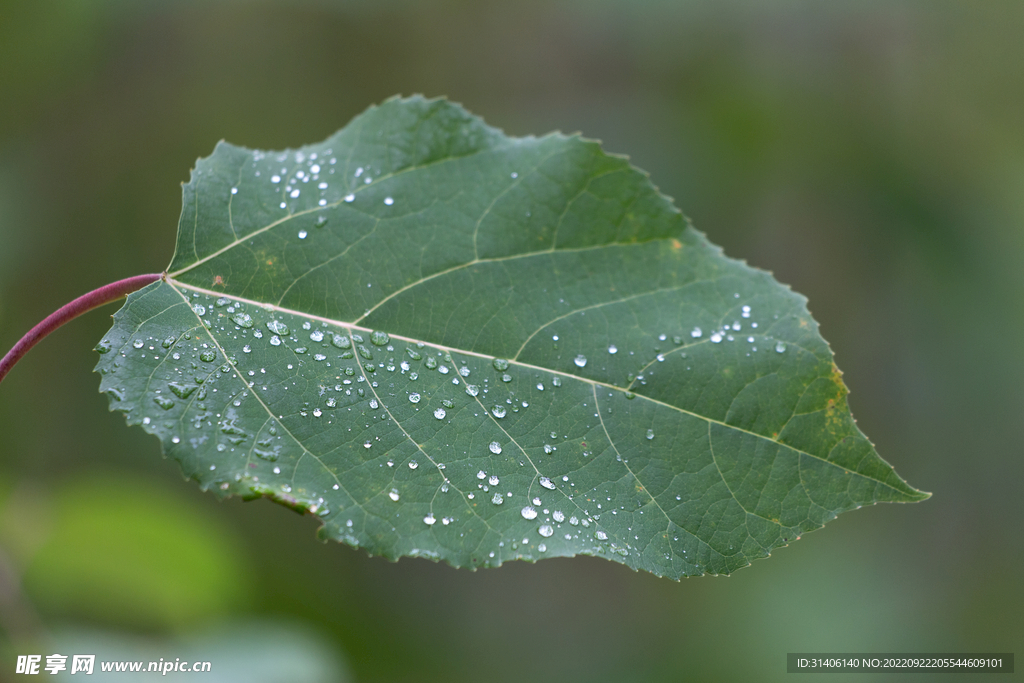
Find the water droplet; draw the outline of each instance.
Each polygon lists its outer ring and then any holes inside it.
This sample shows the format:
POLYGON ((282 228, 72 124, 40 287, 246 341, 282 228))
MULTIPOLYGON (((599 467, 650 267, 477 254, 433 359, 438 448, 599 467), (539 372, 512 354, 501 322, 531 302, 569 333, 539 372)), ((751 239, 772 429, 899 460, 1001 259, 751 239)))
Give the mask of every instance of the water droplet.
POLYGON ((653 440, 655 435, 653 429, 648 429, 646 432, 646 439, 649 440, 653 440))
POLYGON ((587 363, 587 360, 585 356, 579 353, 574 359, 575 365, 581 368, 585 367, 587 363))
POLYGON ((541 542, 538 546, 538 551, 542 553, 546 552, 547 548, 546 544, 542 543, 541 542))
POLYGON ((775 351, 778 353, 783 353, 787 350, 787 346, 784 342, 780 341, 775 345, 775 351))
POLYGON ((489 444, 489 450, 494 454, 500 454, 502 451, 502 446, 496 441, 494 441, 489 444))
POLYGON ((561 378, 556 376, 552 378, 552 385, 555 387, 561 387, 562 385, 562 380, 561 378))
POLYGON ((290 197, 293 198, 297 198, 300 194, 300 190, 298 189, 293 189, 290 193, 290 197))
POLYGON ((347 336, 343 335, 334 335, 331 339, 331 344, 337 348, 342 349, 346 349, 350 348, 351 344, 350 340, 347 336))
POLYGON ((280 176, 275 174, 271 178, 271 182, 275 184, 276 184, 280 183, 281 179, 281 177, 280 176))
POLYGON ((298 233, 298 238, 300 239, 304 239, 306 238, 308 234, 306 230, 300 230, 298 233))
POLYGON ((468 377, 471 373, 470 368, 466 366, 461 366, 458 371, 461 376, 464 377, 468 377))
POLYGON ((476 385, 467 385, 465 390, 467 394, 474 397, 478 396, 479 392, 479 387, 476 385))
POLYGON ((317 408, 313 410, 313 413, 314 417, 319 417, 322 415, 322 411, 318 408, 317 408))
POLYGON ((542 536, 546 538, 553 535, 553 529, 551 525, 544 524, 539 527, 538 532, 542 536))
POLYGON ((272 335, 269 341, 272 346, 280 346, 282 342, 281 341, 280 337, 276 335, 272 335))
POLYGON ((390 340, 389 336, 385 331, 375 330, 370 333, 370 340, 373 345, 378 346, 384 346, 388 344, 390 340))
POLYGON ((159 396, 154 397, 154 401, 160 408, 164 410, 168 410, 174 406, 175 404, 173 400, 167 397, 157 395, 159 396))
POLYGON ((539 480, 540 485, 549 490, 555 490, 556 486, 549 478, 545 477, 540 477, 539 480))
POLYGON ((216 358, 216 352, 211 349, 207 349, 200 352, 199 357, 201 361, 206 362, 213 362, 216 358))
POLYGON ((143 347, 145 343, 142 339, 136 339, 132 344, 134 348, 139 349, 143 348, 143 347))
POLYGON ((355 198, 354 194, 350 194, 345 195, 344 200, 345 202, 349 203, 353 202, 355 198))
POLYGON ((600 540, 607 540, 608 536, 607 536, 606 532, 599 530, 595 532, 595 536, 600 540))
POLYGON ((372 446, 372 442, 368 440, 363 444, 365 449, 370 449, 372 446))
POLYGON ((436 369, 438 365, 437 359, 432 356, 428 356, 425 361, 425 367, 428 369, 436 369))
POLYGON ((479 480, 483 480, 487 477, 486 472, 482 470, 479 470, 476 476, 479 480))
POLYGON ((418 403, 421 399, 421 395, 418 393, 413 393, 409 395, 409 401, 412 403, 418 403))
POLYGON ((573 526, 577 526, 579 523, 578 517, 573 516, 569 518, 569 524, 573 526))
MULTIPOLYGON (((102 339, 94 348, 94 350, 101 354, 108 353, 112 347, 111 342, 106 339, 102 339)), ((165 346, 164 348, 169 348, 169 346, 165 346)))
POLYGON ((168 388, 177 396, 182 399, 187 399, 199 386, 192 384, 186 384, 175 382, 168 383, 168 388))
POLYGON ((499 493, 495 493, 492 498, 492 503, 496 505, 501 505, 504 501, 503 496, 499 493))
POLYGON ((552 518, 557 522, 561 523, 565 520, 565 516, 563 512, 556 509, 552 514, 552 518))
POLYGON ((389 196, 384 199, 384 203, 389 206, 393 205, 394 201, 394 199, 393 198, 389 196))
MULTIPOLYGON (((328 218, 322 215, 317 218, 315 223, 315 227, 320 228, 324 227, 328 222, 328 218)), ((320 200, 323 201, 325 200, 320 200)))
POLYGON ((411 460, 408 464, 409 469, 414 470, 418 468, 418 462, 415 460, 411 460))
POLYGON ((717 332, 714 332, 710 337, 710 341, 714 343, 719 343, 721 342, 723 338, 721 334, 717 332))
POLYGON ((512 376, 506 373, 507 374, 503 374, 501 378, 503 382, 507 383, 512 381, 513 380, 512 376))
POLYGON ((446 412, 444 408, 439 407, 435 410, 433 414, 436 419, 441 420, 446 417, 446 412))
POLYGON ((496 404, 492 409, 492 414, 497 418, 501 418, 505 417, 506 413, 506 409, 502 406, 496 404))
POLYGON ((508 369, 509 365, 509 360, 500 358, 496 358, 491 362, 495 370, 502 372, 508 369))
POLYGON ((531 520, 537 518, 537 512, 535 508, 531 506, 526 506, 521 509, 521 514, 524 519, 531 520))
POLYGON ((698 338, 702 336, 702 331, 700 327, 695 327, 691 332, 691 337, 696 338, 698 338))
POLYGON ((283 336, 289 335, 289 328, 283 322, 276 320, 271 320, 266 323, 268 329, 278 335, 283 336))

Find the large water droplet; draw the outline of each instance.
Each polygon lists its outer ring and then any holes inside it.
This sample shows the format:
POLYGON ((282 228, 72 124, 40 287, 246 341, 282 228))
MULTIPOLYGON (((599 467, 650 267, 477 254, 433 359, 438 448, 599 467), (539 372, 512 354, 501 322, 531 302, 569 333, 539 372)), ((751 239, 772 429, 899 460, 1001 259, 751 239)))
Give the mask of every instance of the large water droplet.
POLYGON ((784 342, 780 341, 776 343, 775 349, 777 353, 783 353, 787 350, 787 346, 784 342))
POLYGON ((380 346, 384 346, 388 344, 390 340, 389 336, 386 332, 379 330, 373 330, 370 335, 370 340, 373 345, 380 346))
POLYGON ((276 320, 271 320, 266 323, 266 326, 273 332, 281 336, 287 336, 290 332, 288 327, 283 322, 276 320))
POLYGON ((334 335, 331 339, 331 344, 337 348, 342 349, 346 349, 350 348, 351 344, 351 340, 347 336, 343 335, 334 335))
POLYGON ((500 454, 502 451, 502 446, 496 441, 494 441, 489 444, 489 450, 494 454, 500 454))
POLYGON ((537 512, 535 508, 531 506, 526 506, 521 509, 521 514, 524 519, 531 520, 537 518, 537 512))
POLYGON ((396 502, 400 499, 400 495, 398 491, 396 491, 398 490, 393 488, 388 494, 391 500, 396 501, 396 502))
POLYGON ((198 385, 174 382, 169 382, 168 387, 175 395, 182 399, 187 399, 198 387, 198 385))
POLYGON ((415 460, 411 460, 408 464, 409 469, 414 470, 418 468, 418 462, 415 460))
POLYGON ((557 522, 561 523, 565 520, 565 516, 563 512, 559 510, 555 510, 552 514, 552 518, 557 522))
POLYGON ((507 359, 499 358, 495 358, 492 362, 494 369, 500 372, 507 370, 509 366, 509 362, 507 359))
POLYGON ((155 396, 154 399, 154 403, 164 410, 168 410, 174 406, 175 404, 173 400, 167 397, 163 396, 155 396))
POLYGON ((696 338, 698 338, 702 336, 702 331, 700 327, 695 327, 691 332, 691 337, 696 338))
POLYGON ((409 395, 409 401, 412 403, 416 403, 420 402, 422 396, 418 393, 413 393, 409 395))
POLYGON ((606 532, 599 530, 595 532, 595 536, 600 540, 607 540, 608 536, 607 536, 606 532))
POLYGON ((506 409, 502 406, 496 404, 492 409, 492 414, 497 418, 501 418, 505 417, 506 413, 506 409))
POLYGON ((216 358, 216 352, 211 349, 207 349, 200 352, 199 357, 201 361, 206 362, 213 362, 216 358))
POLYGON ((474 397, 478 396, 479 392, 479 386, 470 384, 472 385, 467 385, 465 390, 467 394, 474 397))
POLYGON ((653 429, 648 429, 646 432, 646 439, 649 440, 653 440, 655 435, 653 429))
POLYGON ((578 354, 574 359, 575 365, 581 368, 585 367, 587 363, 587 358, 582 354, 578 354))
POLYGON ((611 354, 616 354, 618 350, 616 346, 613 344, 608 347, 608 353, 611 354))
POLYGON ((436 419, 441 420, 446 417, 446 412, 444 408, 439 407, 435 410, 433 414, 436 419))
POLYGON ((501 505, 504 500, 503 496, 499 493, 495 493, 492 498, 492 503, 496 505, 501 505))
POLYGON ((540 477, 539 481, 540 485, 547 489, 554 490, 556 486, 549 478, 545 477, 540 477))
POLYGON ((553 535, 553 529, 551 525, 544 524, 539 527, 538 532, 542 536, 546 538, 553 535))

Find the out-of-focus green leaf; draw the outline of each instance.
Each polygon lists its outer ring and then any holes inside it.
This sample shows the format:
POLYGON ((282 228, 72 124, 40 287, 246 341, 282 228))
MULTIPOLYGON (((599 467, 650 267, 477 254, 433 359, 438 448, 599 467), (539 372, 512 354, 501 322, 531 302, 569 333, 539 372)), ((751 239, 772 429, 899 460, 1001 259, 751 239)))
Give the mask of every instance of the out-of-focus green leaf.
MULTIPOLYGON (((249 683, 342 683, 350 678, 338 652, 318 634, 292 624, 269 621, 258 621, 234 624, 223 624, 217 628, 191 632, 187 638, 148 639, 116 633, 67 627, 54 634, 53 645, 58 653, 88 653, 96 656, 90 681, 151 681, 156 674, 148 670, 152 663, 160 677, 172 680, 201 678, 212 683, 233 683, 240 680, 249 683), (133 674, 132 668, 137 665, 141 671, 133 674), (190 670, 199 663, 199 671, 190 670)), ((68 670, 57 674, 57 679, 76 680, 71 673, 72 660, 67 661, 68 670)))
POLYGON ((802 298, 760 271, 722 255, 628 162, 577 136, 510 138, 449 102, 414 98, 373 107, 324 143, 277 153, 220 144, 211 157, 200 160, 187 186, 175 254, 165 279, 131 296, 101 346, 102 389, 129 421, 157 435, 188 476, 222 495, 265 496, 322 519, 321 534, 387 557, 424 556, 460 566, 496 566, 508 560, 594 554, 666 577, 732 572, 852 508, 881 501, 915 501, 927 497, 897 476, 853 423, 839 371, 802 298))
POLYGON ((84 617, 101 622, 154 629, 183 630, 245 604, 250 583, 249 569, 228 530, 211 524, 210 519, 166 491, 137 478, 106 475, 69 482, 56 491, 51 507, 50 530, 29 563, 23 580, 35 602, 51 613, 84 617))

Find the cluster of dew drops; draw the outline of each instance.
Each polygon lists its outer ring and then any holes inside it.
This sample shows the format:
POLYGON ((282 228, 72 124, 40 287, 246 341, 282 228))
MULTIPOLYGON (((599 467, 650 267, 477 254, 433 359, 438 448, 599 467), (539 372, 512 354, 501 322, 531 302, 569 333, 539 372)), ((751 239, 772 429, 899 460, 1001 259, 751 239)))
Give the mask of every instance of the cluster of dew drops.
MULTIPOLYGON (((274 153, 254 150, 252 160, 253 177, 251 186, 243 183, 230 188, 229 200, 243 199, 248 191, 264 195, 268 191, 280 197, 279 208, 294 213, 301 211, 322 209, 356 202, 358 190, 369 185, 382 174, 381 169, 360 166, 346 174, 338 165, 338 160, 331 148, 321 151, 302 151, 274 153), (345 189, 334 192, 330 191, 333 183, 345 189), (315 206, 310 205, 309 195, 315 197, 315 206)), ((320 212, 313 225, 318 228, 328 225, 329 219, 326 214, 320 212)), ((380 200, 385 207, 392 207, 395 203, 395 198, 389 195, 380 200)), ((300 228, 296 234, 301 241, 310 236, 308 229, 300 228)))

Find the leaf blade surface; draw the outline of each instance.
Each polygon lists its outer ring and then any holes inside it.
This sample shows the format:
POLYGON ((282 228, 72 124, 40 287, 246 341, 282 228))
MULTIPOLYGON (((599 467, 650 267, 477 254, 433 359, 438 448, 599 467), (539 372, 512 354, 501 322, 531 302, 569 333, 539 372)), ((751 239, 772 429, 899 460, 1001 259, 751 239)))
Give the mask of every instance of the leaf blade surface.
POLYGON ((579 137, 508 138, 451 103, 413 98, 373 107, 322 144, 281 152, 260 152, 220 143, 212 156, 199 161, 185 192, 177 245, 167 278, 134 295, 116 317, 99 369, 113 405, 157 435, 188 476, 223 494, 264 495, 322 518, 322 534, 388 557, 426 556, 460 566, 492 566, 510 560, 593 553, 667 577, 731 572, 849 509, 872 502, 922 500, 877 454, 851 420, 839 371, 802 298, 765 273, 723 256, 628 162, 579 137))

